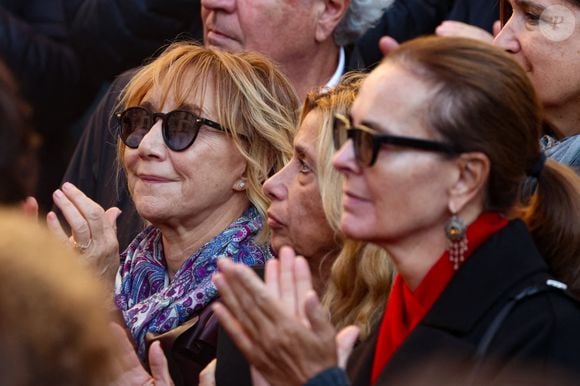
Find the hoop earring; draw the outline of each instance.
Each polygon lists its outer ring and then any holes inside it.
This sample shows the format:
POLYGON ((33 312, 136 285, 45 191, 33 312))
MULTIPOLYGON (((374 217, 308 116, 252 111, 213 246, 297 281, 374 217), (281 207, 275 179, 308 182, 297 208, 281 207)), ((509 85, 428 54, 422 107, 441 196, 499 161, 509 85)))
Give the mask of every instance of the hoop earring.
POLYGON ((448 246, 449 258, 453 266, 454 270, 458 270, 460 264, 464 262, 464 255, 468 248, 468 240, 466 237, 466 226, 463 220, 454 213, 445 226, 445 233, 448 240, 448 246))

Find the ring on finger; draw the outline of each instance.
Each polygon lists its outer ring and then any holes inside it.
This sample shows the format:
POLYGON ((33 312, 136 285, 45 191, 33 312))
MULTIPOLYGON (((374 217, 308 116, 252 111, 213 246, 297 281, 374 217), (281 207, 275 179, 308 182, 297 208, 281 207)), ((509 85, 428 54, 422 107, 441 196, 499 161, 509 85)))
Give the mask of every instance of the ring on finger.
POLYGON ((78 252, 82 254, 83 253, 92 245, 92 238, 91 238, 84 244, 82 244, 80 243, 75 240, 73 240, 73 245, 74 247, 78 252))

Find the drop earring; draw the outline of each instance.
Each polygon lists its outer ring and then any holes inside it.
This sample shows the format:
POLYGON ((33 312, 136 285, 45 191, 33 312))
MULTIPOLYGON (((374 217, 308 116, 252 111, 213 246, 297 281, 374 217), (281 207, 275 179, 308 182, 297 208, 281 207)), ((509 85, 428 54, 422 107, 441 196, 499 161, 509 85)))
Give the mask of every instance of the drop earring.
POLYGON ((449 258, 455 270, 459 268, 460 264, 464 262, 464 255, 468 248, 468 240, 466 236, 466 227, 463 220, 454 213, 445 226, 445 233, 448 240, 448 244, 449 258))

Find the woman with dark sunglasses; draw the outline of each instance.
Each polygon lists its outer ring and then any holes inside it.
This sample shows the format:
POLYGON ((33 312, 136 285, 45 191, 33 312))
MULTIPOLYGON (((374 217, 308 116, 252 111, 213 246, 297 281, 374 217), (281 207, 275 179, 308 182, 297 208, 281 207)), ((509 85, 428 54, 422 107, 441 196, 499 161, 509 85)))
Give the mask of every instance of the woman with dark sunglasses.
MULTIPOLYGON (((348 366, 350 381, 338 365, 344 362, 345 338, 352 334, 352 327, 336 335, 313 292, 304 285, 262 285, 245 267, 224 261, 219 263, 220 273, 213 278, 224 303, 214 305, 215 313, 250 361, 272 385, 370 385, 415 384, 516 384, 529 379, 530 364, 539 383, 565 384, 565 374, 574 374, 569 384, 577 383, 580 359, 580 304, 564 290, 566 284, 553 277, 545 260, 575 260, 580 254, 580 179, 570 168, 546 159, 539 146, 541 122, 537 97, 524 71, 503 52, 488 45, 467 39, 425 38, 402 45, 369 75, 352 107, 349 117, 335 117, 335 138, 338 149, 332 163, 344 175, 341 229, 347 237, 378 244, 387 251, 397 273, 383 316, 370 338, 355 348, 348 366), (280 311, 289 298, 304 302, 293 322, 280 311), (530 178, 537 181, 535 192, 522 192, 522 183, 530 178)), ((294 265, 294 278, 303 277, 302 267, 294 265)))
MULTIPOLYGON (((261 187, 268 177, 284 165, 292 151, 291 142, 299 108, 293 88, 270 61, 257 54, 233 54, 215 51, 187 43, 172 44, 159 58, 139 70, 124 91, 117 117, 119 124, 119 160, 127 177, 129 191, 139 213, 149 224, 119 257, 114 225, 118 210, 114 208, 105 211, 68 182, 54 193, 55 204, 61 209, 72 230, 71 241, 112 284, 116 276, 114 299, 135 342, 140 359, 145 360, 149 338, 164 340, 195 321, 218 294, 210 279, 219 257, 250 265, 262 264, 271 257, 268 242, 268 229, 265 219, 268 200, 261 187)), ((68 238, 52 212, 47 217, 48 225, 64 239, 68 238)), ((184 374, 173 374, 175 381, 197 378, 193 370, 184 374)), ((211 355, 211 351, 199 352, 199 371, 211 355)), ((200 344, 194 341, 189 349, 195 350, 200 344)), ((185 357, 198 361, 193 354, 185 357)), ((171 348, 166 346, 171 360, 171 348)), ((212 343, 211 336, 204 341, 212 343)))

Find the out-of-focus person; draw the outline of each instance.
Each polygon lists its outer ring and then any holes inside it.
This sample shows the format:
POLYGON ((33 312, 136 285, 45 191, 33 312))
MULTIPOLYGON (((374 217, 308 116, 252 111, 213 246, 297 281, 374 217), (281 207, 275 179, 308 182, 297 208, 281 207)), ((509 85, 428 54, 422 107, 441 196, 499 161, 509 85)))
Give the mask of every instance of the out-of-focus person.
POLYGON ((512 1, 499 1, 503 11, 504 24, 494 43, 504 49, 523 67, 536 89, 543 106, 546 122, 542 143, 547 156, 572 167, 580 174, 580 99, 580 0, 560 0, 556 1, 536 0, 531 4, 512 1))
POLYGON ((0 61, 0 182, 0 205, 22 205, 26 207, 32 204, 32 211, 36 213, 37 207, 36 201, 29 197, 34 193, 37 180, 38 169, 36 152, 39 145, 39 136, 32 130, 30 106, 22 99, 16 82, 7 67, 0 61))
MULTIPOLYGON (((335 144, 338 149, 332 163, 344 175, 341 229, 347 237, 379 244, 387 253, 398 272, 381 322, 369 338, 356 347, 348 367, 349 379, 339 365, 345 362, 344 336, 354 333, 345 329, 337 337, 314 293, 298 283, 295 265, 294 279, 279 287, 280 279, 265 287, 247 268, 224 261, 214 279, 223 303, 214 305, 215 313, 249 360, 272 385, 387 385, 404 376, 426 369, 422 365, 435 358, 449 358, 467 365, 469 375, 480 381, 518 383, 512 376, 521 365, 541 365, 542 376, 566 373, 578 376, 579 342, 580 304, 565 288, 577 294, 580 247, 580 178, 569 168, 545 157, 539 143, 542 122, 538 98, 525 72, 506 52, 471 39, 432 37, 408 42, 389 55, 365 80, 348 116, 335 116, 335 144), (550 268, 561 263, 577 276, 554 278, 550 268), (304 304, 296 309, 294 319, 281 310, 289 298, 304 304), (522 194, 521 186, 529 178, 537 181, 533 194, 522 194)), ((437 380, 437 368, 428 373, 437 380)))
POLYGON ((73 385, 101 386, 109 383, 116 376, 115 352, 107 318, 108 310, 101 285, 86 268, 82 266, 77 256, 32 219, 26 218, 19 211, 2 208, 0 212, 0 342, 0 384, 25 386, 42 385, 52 386, 73 385))
MULTIPOLYGON (((334 86, 345 71, 364 67, 359 50, 352 44, 380 15, 392 0, 311 0, 305 1, 271 0, 203 0, 201 11, 204 27, 204 43, 210 47, 236 52, 256 51, 274 60, 291 82, 301 101, 309 90, 324 86, 334 86)), ((122 91, 135 71, 120 76, 112 85, 89 120, 63 180, 74 184, 103 207, 119 207, 122 211, 119 220, 118 232, 121 249, 125 248, 138 232, 143 229, 143 221, 136 212, 126 187, 126 183, 123 173, 119 176, 112 167, 116 156, 115 139, 117 127, 115 121, 111 119, 122 91)))
MULTIPOLYGON (((263 182, 284 165, 291 153, 291 143, 297 120, 299 106, 292 86, 271 61, 261 55, 250 53, 231 54, 187 43, 175 43, 156 59, 138 72, 127 86, 117 118, 119 123, 119 159, 128 177, 128 188, 140 215, 150 223, 131 243, 123 253, 119 265, 119 248, 114 226, 119 210, 113 207, 105 210, 69 182, 55 192, 53 198, 71 227, 73 244, 109 282, 112 289, 115 276, 115 301, 136 344, 140 358, 145 360, 149 335, 174 334, 165 348, 170 360, 183 354, 174 342, 191 328, 207 336, 207 350, 190 356, 192 371, 180 371, 179 365, 172 368, 175 380, 196 378, 196 367, 215 356, 215 334, 210 334, 215 325, 201 315, 218 294, 211 280, 218 258, 226 258, 249 265, 264 264, 271 256, 265 219, 268 200, 262 189, 263 182), (205 325, 210 332, 202 332, 205 325)), ((52 211, 47 216, 48 225, 64 240, 68 238, 52 211)), ((197 342, 192 340, 187 348, 195 351, 197 342)))

